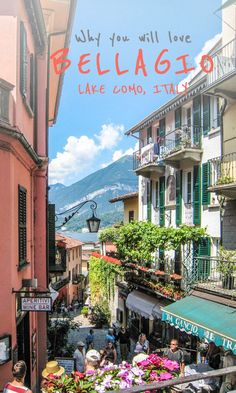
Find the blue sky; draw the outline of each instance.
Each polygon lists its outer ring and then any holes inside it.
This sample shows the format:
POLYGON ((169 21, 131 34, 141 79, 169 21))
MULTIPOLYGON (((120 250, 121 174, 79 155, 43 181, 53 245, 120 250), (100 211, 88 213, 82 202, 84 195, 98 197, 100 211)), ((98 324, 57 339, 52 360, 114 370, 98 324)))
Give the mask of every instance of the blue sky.
POLYGON ((144 2, 140 0, 79 0, 73 26, 70 49, 68 57, 71 61, 71 66, 66 70, 57 122, 49 131, 50 183, 60 182, 66 185, 73 183, 119 158, 126 152, 131 153, 135 146, 135 138, 124 136, 124 132, 162 104, 174 96, 163 91, 158 94, 153 94, 153 86, 172 83, 175 85, 187 76, 183 75, 175 75, 176 71, 182 68, 180 61, 176 61, 177 57, 185 54, 189 54, 187 62, 189 67, 196 67, 195 58, 200 53, 207 42, 221 32, 221 21, 213 12, 222 5, 220 0, 148 0, 144 2), (157 57, 164 48, 169 50, 162 58, 171 60, 171 69, 164 75, 155 74, 154 65, 157 57), (142 48, 147 74, 146 78, 141 71, 136 76, 134 71, 139 48, 142 48), (134 84, 146 94, 121 93, 113 94, 114 86, 125 86, 134 84), (104 85, 105 94, 80 94, 77 88, 80 84, 80 91, 84 92, 87 83, 99 86, 104 85), (82 74, 78 72, 77 64, 81 54, 90 53, 85 59, 91 61, 82 68, 91 70, 89 74, 82 74), (82 43, 77 41, 75 36, 83 38, 81 30, 87 35, 87 29, 94 38, 100 33, 99 48, 96 41, 82 43), (139 36, 151 32, 156 33, 159 42, 149 43, 140 42, 139 36), (115 70, 115 53, 119 53, 119 67, 130 71, 118 77, 115 70), (96 55, 99 51, 101 69, 110 69, 109 73, 98 76, 96 66, 96 55), (172 37, 177 36, 183 39, 189 34, 191 43, 178 41, 170 43, 169 31, 172 37), (115 32, 115 37, 128 37, 129 41, 124 42, 115 40, 113 47, 111 38, 115 32))

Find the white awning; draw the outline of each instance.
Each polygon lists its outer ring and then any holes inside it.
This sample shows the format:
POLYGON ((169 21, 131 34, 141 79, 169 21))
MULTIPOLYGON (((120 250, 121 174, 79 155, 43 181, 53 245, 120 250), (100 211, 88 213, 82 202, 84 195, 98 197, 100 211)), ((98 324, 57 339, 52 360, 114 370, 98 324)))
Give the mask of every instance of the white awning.
POLYGON ((156 304, 157 304, 157 300, 149 296, 138 291, 134 290, 128 296, 126 302, 126 307, 135 312, 146 318, 153 319, 153 310, 156 304))

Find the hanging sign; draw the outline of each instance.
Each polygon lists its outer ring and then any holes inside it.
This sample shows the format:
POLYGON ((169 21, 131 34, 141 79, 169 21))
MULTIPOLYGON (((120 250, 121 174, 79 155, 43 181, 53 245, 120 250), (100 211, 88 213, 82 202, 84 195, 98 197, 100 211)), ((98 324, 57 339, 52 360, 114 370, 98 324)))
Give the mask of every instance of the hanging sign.
POLYGON ((52 301, 51 297, 22 297, 21 300, 21 311, 34 311, 38 312, 43 311, 50 312, 52 309, 52 301))

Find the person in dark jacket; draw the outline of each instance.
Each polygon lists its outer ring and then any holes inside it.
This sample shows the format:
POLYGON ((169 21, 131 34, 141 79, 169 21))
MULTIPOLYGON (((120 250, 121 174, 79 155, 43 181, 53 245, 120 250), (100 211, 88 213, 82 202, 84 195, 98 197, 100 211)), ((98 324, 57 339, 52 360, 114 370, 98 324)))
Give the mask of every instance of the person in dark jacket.
POLYGON ((123 327, 122 326, 119 332, 117 337, 117 341, 119 341, 120 347, 120 352, 122 361, 127 360, 128 353, 130 350, 130 336, 128 331, 123 327))

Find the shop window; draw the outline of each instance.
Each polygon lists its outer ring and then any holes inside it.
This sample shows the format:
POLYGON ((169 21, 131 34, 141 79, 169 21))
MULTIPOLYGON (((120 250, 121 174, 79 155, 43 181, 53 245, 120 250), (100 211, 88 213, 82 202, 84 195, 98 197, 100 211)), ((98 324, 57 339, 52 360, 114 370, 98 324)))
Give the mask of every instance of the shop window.
POLYGON ((20 186, 18 186, 18 233, 19 255, 19 267, 20 267, 26 263, 27 257, 27 230, 26 226, 27 216, 27 193, 26 189, 20 186))

